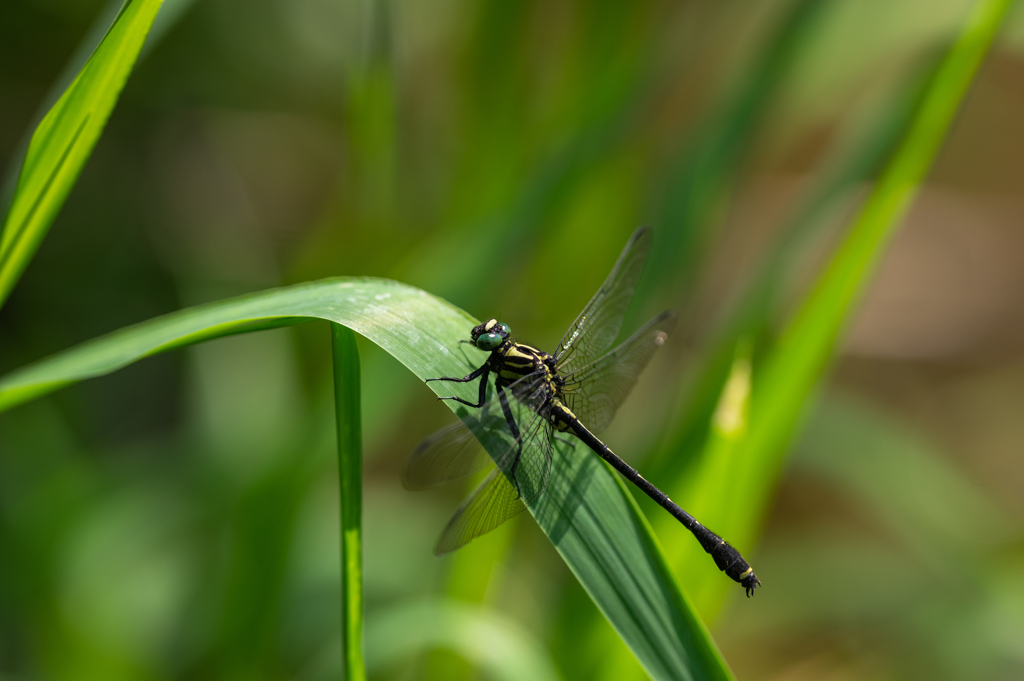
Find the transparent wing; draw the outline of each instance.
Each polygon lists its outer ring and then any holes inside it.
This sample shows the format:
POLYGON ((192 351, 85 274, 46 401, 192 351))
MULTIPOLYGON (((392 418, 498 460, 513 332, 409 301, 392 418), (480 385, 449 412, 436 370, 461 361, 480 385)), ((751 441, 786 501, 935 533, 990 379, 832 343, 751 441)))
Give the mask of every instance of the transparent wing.
MULTIPOLYGON (((520 432, 519 437, 513 440, 501 456, 495 459, 496 466, 513 485, 525 503, 530 506, 543 494, 550 478, 552 458, 552 431, 547 414, 547 410, 542 404, 533 409, 527 401, 507 400, 506 404, 520 432)), ((542 390, 546 396, 547 391, 545 386, 542 390)))
POLYGON ((663 345, 667 335, 674 328, 675 318, 670 312, 665 312, 652 320, 616 348, 565 377, 565 402, 587 428, 597 435, 606 428, 623 402, 633 389, 639 376, 657 349, 663 345))
POLYGON ((482 469, 493 462, 473 433, 462 421, 456 421, 423 440, 414 451, 403 472, 402 478, 403 486, 409 490, 423 490, 445 482, 458 479, 482 469))
MULTIPOLYGON (((491 451, 504 451, 516 444, 498 396, 494 396, 467 419, 470 425, 461 420, 441 429, 422 441, 414 451, 403 472, 402 481, 406 489, 423 490, 473 473, 494 462, 481 443, 480 437, 493 439, 491 451)), ((543 373, 523 377, 505 390, 518 401, 532 404, 535 396, 544 392, 543 373)), ((523 410, 517 407, 512 413, 518 415, 517 426, 526 426, 538 417, 535 410, 523 410)), ((513 400, 508 400, 511 408, 513 400)))
POLYGON ((458 549, 473 539, 489 532, 524 510, 526 506, 512 485, 497 467, 476 490, 462 503, 441 534, 434 548, 434 554, 440 556, 458 549))
MULTIPOLYGON (((544 493, 550 478, 552 453, 551 428, 546 418, 531 409, 532 420, 525 424, 524 414, 517 414, 520 423, 526 427, 497 461, 495 469, 475 491, 462 503, 443 531, 434 549, 435 555, 443 555, 459 548, 475 538, 493 530, 534 502, 544 493)), ((521 401, 508 400, 509 407, 514 411, 524 406, 521 401)))
POLYGON ((467 424, 461 421, 443 429, 423 442, 414 453, 402 478, 408 489, 421 489, 469 474, 492 462, 497 466, 484 482, 464 501, 446 527, 434 548, 437 556, 455 550, 474 538, 492 530, 539 498, 545 490, 550 478, 552 454, 552 430, 547 417, 547 401, 551 393, 542 373, 524 377, 487 401, 467 424), (492 459, 486 451, 502 452, 492 459))
POLYGON ((642 227, 635 232, 627 243, 606 280, 575 321, 561 341, 555 353, 563 375, 592 362, 608 348, 620 332, 624 315, 631 299, 649 251, 651 238, 649 229, 642 227))

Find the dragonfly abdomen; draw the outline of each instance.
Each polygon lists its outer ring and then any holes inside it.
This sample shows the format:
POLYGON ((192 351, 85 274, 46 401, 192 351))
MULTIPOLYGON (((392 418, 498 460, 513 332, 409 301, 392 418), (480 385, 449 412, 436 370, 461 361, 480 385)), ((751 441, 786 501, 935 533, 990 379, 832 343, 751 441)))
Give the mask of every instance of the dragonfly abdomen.
POLYGON ((636 470, 612 452, 610 448, 589 431, 567 408, 561 408, 572 417, 569 428, 573 434, 620 473, 666 510, 694 535, 704 549, 714 560, 718 568, 744 587, 749 598, 760 582, 753 570, 738 551, 719 536, 705 527, 673 501, 663 492, 647 480, 636 470))
POLYGON ((572 431, 576 435, 575 427, 580 425, 580 421, 571 410, 569 410, 557 397, 553 397, 550 402, 548 418, 553 428, 562 432, 572 431))

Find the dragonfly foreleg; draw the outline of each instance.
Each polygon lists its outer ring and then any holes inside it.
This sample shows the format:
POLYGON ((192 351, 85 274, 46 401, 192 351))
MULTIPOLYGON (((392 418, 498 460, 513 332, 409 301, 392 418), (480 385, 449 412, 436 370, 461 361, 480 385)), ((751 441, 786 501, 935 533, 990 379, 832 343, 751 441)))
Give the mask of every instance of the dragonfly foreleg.
POLYGON ((505 393, 502 387, 498 384, 497 389, 498 397, 509 428, 513 437, 517 451, 509 472, 513 484, 516 490, 517 498, 521 498, 521 492, 518 480, 516 476, 516 470, 522 456, 522 441, 520 431, 513 415, 505 393))
POLYGON ((479 408, 483 406, 485 400, 487 384, 487 380, 490 369, 489 365, 486 363, 470 374, 462 378, 446 377, 442 377, 426 379, 425 382, 438 381, 444 381, 464 383, 480 378, 478 401, 476 404, 456 396, 439 396, 438 400, 448 400, 450 399, 475 408, 479 408))

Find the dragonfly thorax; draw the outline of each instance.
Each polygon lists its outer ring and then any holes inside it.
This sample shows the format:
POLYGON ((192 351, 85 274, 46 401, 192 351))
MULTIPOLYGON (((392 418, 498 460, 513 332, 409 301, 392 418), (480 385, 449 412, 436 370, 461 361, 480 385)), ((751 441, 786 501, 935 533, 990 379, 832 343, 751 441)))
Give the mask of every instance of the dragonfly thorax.
POLYGON ((503 388, 528 375, 539 373, 544 373, 550 383, 554 380, 553 357, 546 352, 530 346, 510 341, 506 341, 493 351, 490 360, 492 369, 497 375, 497 385, 503 388))
POLYGON ((543 415, 555 429, 563 432, 569 430, 576 418, 572 411, 562 402, 564 381, 557 371, 556 357, 537 348, 507 340, 498 348, 493 351, 490 360, 493 370, 497 375, 496 386, 503 389, 510 386, 526 376, 540 374, 544 377, 538 386, 543 386, 530 397, 521 394, 517 399, 526 399, 534 410, 543 415))

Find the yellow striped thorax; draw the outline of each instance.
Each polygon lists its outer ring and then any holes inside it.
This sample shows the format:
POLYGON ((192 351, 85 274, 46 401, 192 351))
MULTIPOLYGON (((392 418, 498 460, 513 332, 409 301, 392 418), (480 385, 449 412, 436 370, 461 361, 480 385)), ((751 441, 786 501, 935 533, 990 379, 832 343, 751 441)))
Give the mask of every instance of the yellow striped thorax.
POLYGON ((491 318, 477 326, 471 332, 472 343, 477 347, 491 353, 488 363, 491 369, 496 375, 496 388, 506 388, 526 376, 543 373, 547 384, 548 416, 551 425, 558 430, 567 432, 577 420, 573 412, 566 407, 562 400, 562 382, 556 373, 554 356, 528 345, 517 343, 512 339, 509 327, 496 319, 491 318))
POLYGON ((544 371, 550 376, 550 370, 545 361, 551 355, 532 347, 507 340, 494 351, 496 372, 503 387, 527 375, 544 371))
POLYGON ((550 400, 547 404, 549 421, 554 428, 560 431, 568 431, 577 420, 577 416, 562 402, 561 385, 554 370, 554 357, 548 353, 530 346, 507 340, 492 352, 492 366, 497 374, 497 385, 504 388, 525 376, 541 372, 545 374, 550 400))

